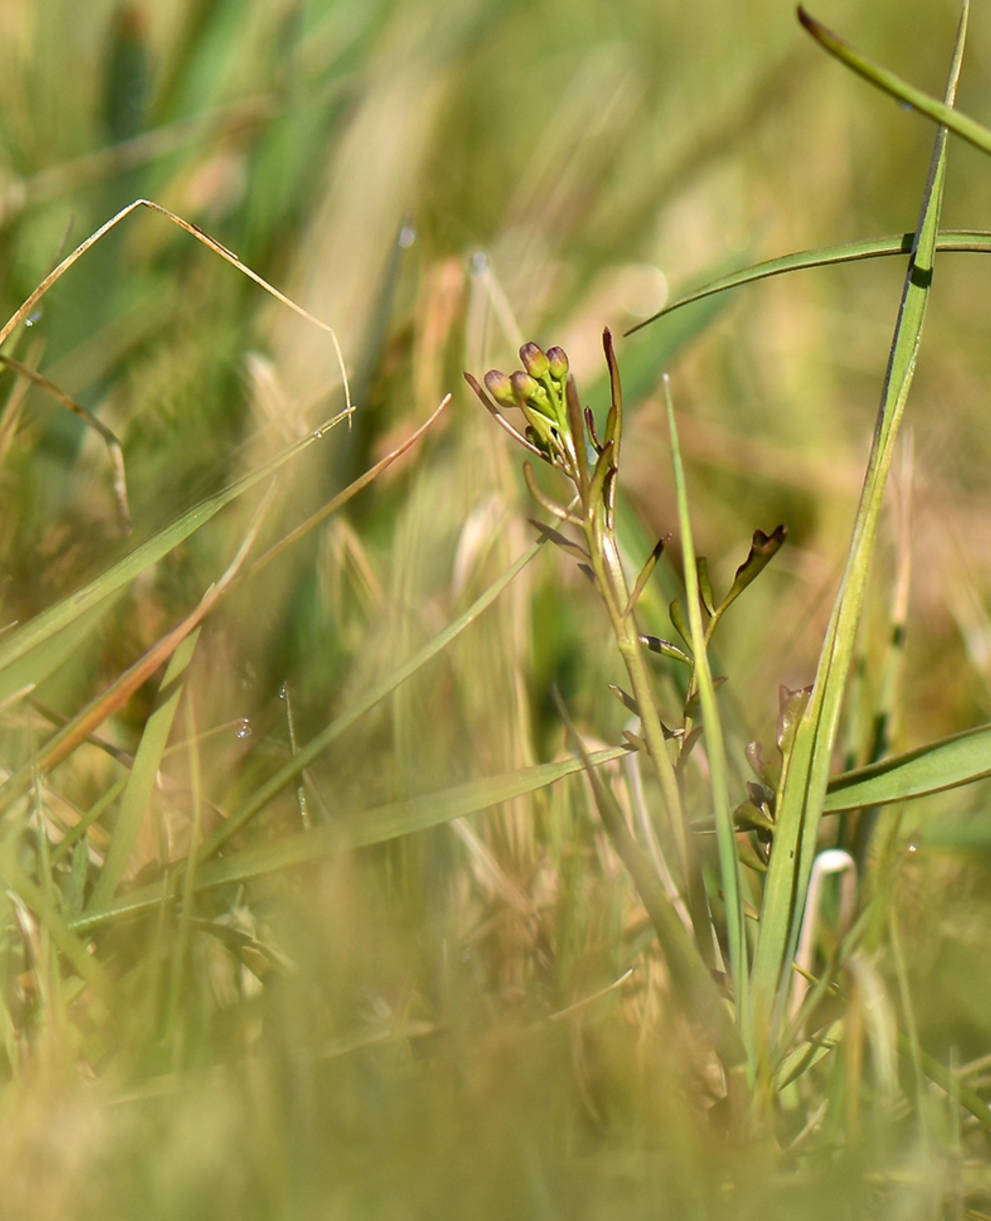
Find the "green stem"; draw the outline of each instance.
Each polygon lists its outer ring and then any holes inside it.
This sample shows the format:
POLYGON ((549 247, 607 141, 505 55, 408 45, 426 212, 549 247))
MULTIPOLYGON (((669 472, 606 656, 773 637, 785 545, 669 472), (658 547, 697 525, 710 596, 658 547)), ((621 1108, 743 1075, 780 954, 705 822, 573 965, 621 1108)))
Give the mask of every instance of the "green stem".
POLYGON ((661 791, 666 816, 668 840, 674 842, 679 867, 680 881, 692 920, 696 941, 707 963, 712 961, 713 953, 707 905, 693 845, 688 836, 681 791, 674 765, 668 752, 649 672, 632 609, 628 613, 629 591, 614 534, 599 523, 595 515, 585 514, 585 538, 597 581, 640 713, 642 733, 661 791))

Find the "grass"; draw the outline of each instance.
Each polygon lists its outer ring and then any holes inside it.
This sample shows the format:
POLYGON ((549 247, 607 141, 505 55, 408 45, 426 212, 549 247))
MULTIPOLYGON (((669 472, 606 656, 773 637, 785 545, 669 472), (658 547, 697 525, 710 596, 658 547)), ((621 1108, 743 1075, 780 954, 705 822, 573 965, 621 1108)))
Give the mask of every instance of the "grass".
POLYGON ((0 253, 4 350, 0 384, 0 955, 0 1164, 12 1216, 223 1216, 974 1216, 988 1215, 987 788, 987 345, 980 308, 988 166, 973 68, 991 30, 978 11, 954 45, 956 6, 936 4, 910 28, 895 4, 823 14, 869 58, 802 14, 807 31, 855 71, 914 105, 904 110, 826 57, 788 12, 768 2, 719 14, 631 0, 607 16, 594 5, 390 4, 94 3, 85 23, 61 2, 7 5, 0 21, 0 253))

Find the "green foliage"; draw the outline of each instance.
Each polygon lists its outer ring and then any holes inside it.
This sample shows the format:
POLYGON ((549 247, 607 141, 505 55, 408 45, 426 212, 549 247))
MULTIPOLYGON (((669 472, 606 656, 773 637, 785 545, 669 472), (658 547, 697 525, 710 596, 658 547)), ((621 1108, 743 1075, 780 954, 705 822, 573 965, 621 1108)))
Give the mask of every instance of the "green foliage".
MULTIPOLYGON (((965 228, 981 212, 984 166, 977 151, 959 150, 963 174, 947 181, 947 129, 988 150, 962 68, 966 5, 943 102, 904 80, 932 82, 950 23, 942 5, 906 22, 887 0, 861 16, 863 42, 900 68, 883 70, 800 9, 799 17, 829 53, 912 108, 873 108, 770 1, 729 7, 477 2, 441 10, 433 1, 6 5, 0 19, 0 1142, 7 1205, 13 1216, 980 1216, 988 1213, 986 326, 977 281, 991 236, 965 228), (520 351, 517 371, 466 377, 500 430, 456 396, 457 377, 520 351), (755 262, 762 251, 810 247, 835 235, 911 229, 755 262), (940 122, 927 183, 921 187, 923 116, 940 122), (888 361, 870 455, 867 409, 888 361), (906 259, 901 307, 885 267, 906 259), (666 280, 703 285, 667 300, 666 280)), ((985 14, 974 14, 971 45, 991 40, 985 14)))

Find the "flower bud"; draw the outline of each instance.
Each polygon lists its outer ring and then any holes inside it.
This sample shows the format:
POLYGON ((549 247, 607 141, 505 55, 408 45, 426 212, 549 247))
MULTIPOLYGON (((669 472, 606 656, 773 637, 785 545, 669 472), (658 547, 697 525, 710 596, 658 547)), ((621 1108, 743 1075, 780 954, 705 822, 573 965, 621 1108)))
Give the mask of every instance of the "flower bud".
POLYGON ((553 346, 547 350, 546 356, 551 377, 560 383, 565 380, 569 371, 569 361, 564 349, 559 346, 553 346))
POLYGON ((527 342, 519 350, 520 359, 528 374, 537 379, 543 378, 548 373, 548 357, 535 342, 527 342))
POLYGON ((509 378, 517 402, 521 403, 546 397, 546 392, 541 394, 542 388, 536 380, 528 373, 517 370, 509 378))
POLYGON ((510 378, 503 372, 496 370, 490 370, 484 376, 483 380, 488 391, 495 401, 505 406, 517 407, 517 400, 510 378))

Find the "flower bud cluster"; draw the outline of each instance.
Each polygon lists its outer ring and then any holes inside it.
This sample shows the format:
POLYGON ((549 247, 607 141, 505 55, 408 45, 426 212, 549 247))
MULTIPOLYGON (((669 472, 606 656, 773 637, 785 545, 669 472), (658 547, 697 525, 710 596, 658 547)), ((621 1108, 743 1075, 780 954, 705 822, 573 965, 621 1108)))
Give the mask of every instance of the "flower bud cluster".
POLYGON ((520 408, 527 422, 526 437, 551 461, 567 457, 573 450, 569 432, 566 401, 566 388, 569 372, 568 357, 562 348, 555 346, 545 351, 532 341, 520 347, 519 354, 522 368, 509 375, 497 370, 486 372, 483 381, 492 398, 501 405, 520 408))

